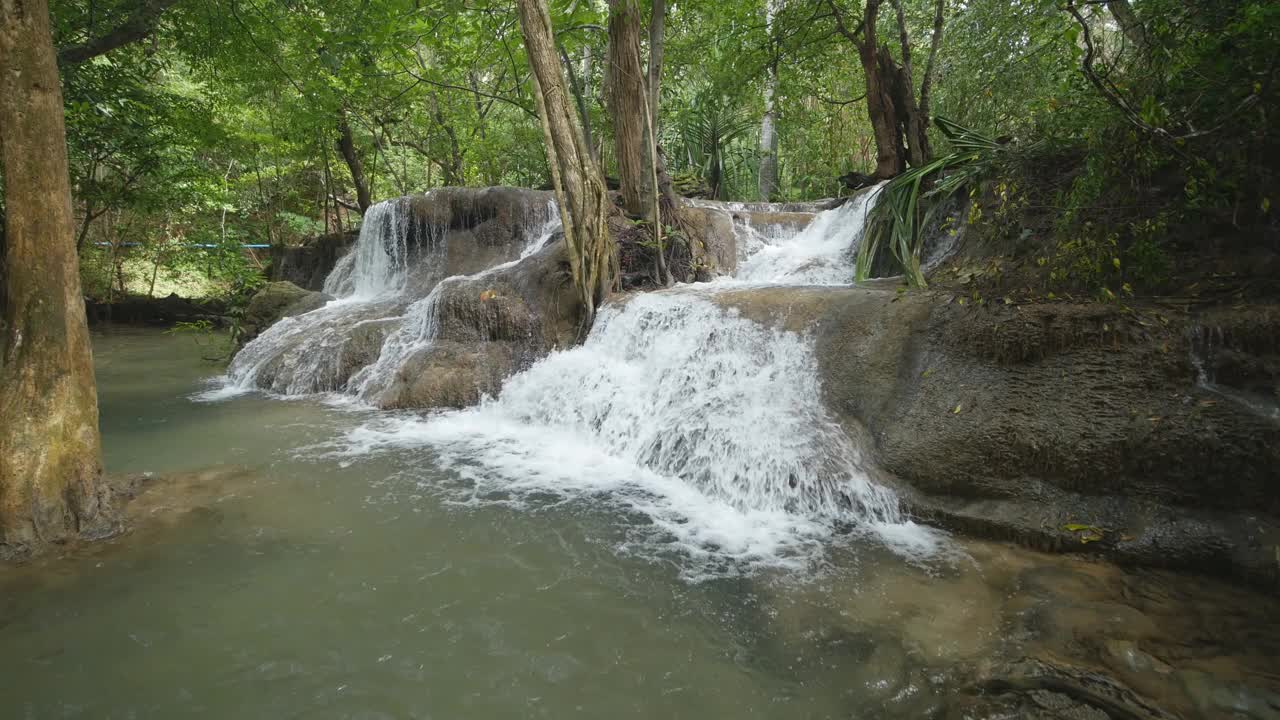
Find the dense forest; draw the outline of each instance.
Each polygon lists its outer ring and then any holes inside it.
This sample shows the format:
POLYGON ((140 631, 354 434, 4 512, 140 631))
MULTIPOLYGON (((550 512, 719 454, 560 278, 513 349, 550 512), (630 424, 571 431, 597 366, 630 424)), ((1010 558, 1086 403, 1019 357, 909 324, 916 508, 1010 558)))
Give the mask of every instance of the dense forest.
MULTIPOLYGON (((1276 8, 1265 2, 984 2, 778 2, 550 3, 554 52, 591 157, 611 178, 631 169, 624 143, 641 144, 646 106, 676 193, 732 200, 800 200, 837 196, 848 173, 889 177, 957 151, 933 118, 1007 144, 1025 177, 1010 181, 1011 192, 1060 209, 1061 270, 1118 293, 1123 283, 1159 274, 1169 229, 1206 213, 1239 228, 1267 222, 1275 177, 1261 158, 1274 156, 1276 8), (1112 273, 1113 256, 1134 272, 1112 273)), ((183 276, 201 293, 238 293, 257 282, 265 252, 246 256, 240 245, 270 246, 355 226, 371 201, 441 186, 550 186, 530 64, 515 7, 509 3, 184 3, 146 0, 55 2, 50 7, 63 89, 77 248, 85 293, 98 299, 125 293, 153 294, 183 276)))

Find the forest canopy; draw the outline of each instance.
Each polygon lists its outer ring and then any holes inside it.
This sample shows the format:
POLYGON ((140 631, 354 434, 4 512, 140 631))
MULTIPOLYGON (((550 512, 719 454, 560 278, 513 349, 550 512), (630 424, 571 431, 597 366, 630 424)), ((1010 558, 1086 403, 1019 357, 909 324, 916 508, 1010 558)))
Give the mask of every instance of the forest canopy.
MULTIPOLYGON (((886 177, 951 151, 951 139, 932 122, 938 117, 1018 149, 1007 187, 1037 183, 1036 202, 1061 209, 1064 273, 1104 274, 1116 243, 1158 272, 1162 229, 1191 215, 1218 217, 1235 228, 1268 221, 1276 180, 1266 157, 1275 157, 1276 52, 1280 7, 1265 0, 965 0, 675 0, 660 2, 657 36, 653 2, 638 3, 644 57, 661 47, 653 122, 667 170, 678 193, 733 200, 805 200, 840 195, 850 174, 886 177), (897 142, 902 157, 885 160, 884 147, 897 142), (896 129, 877 124, 887 106, 896 129), (1106 218, 1105 232, 1086 225, 1106 218)), ((267 254, 243 249, 297 243, 309 236, 352 229, 370 202, 447 185, 548 186, 551 181, 515 3, 499 0, 402 0, 265 2, 261 0, 53 0, 51 13, 63 85, 74 207, 85 294, 163 293, 170 279, 203 277, 202 293, 240 294, 259 280, 267 254)), ((618 172, 607 68, 611 4, 601 0, 550 1, 557 53, 593 156, 610 178, 618 172)))

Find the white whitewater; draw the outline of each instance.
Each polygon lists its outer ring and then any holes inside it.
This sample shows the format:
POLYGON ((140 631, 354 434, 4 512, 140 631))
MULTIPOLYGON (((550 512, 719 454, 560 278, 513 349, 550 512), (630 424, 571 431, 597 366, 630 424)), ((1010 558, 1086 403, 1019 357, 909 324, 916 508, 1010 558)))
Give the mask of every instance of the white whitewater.
MULTIPOLYGON (((474 485, 473 502, 494 494, 532 498, 547 496, 605 499, 649 519, 632 550, 662 554, 677 548, 682 572, 694 578, 762 565, 809 566, 841 528, 875 536, 906 556, 926 556, 939 548, 939 535, 904 519, 894 492, 871 481, 851 440, 822 405, 820 381, 811 337, 761 326, 714 302, 717 287, 742 287, 735 281, 637 295, 603 307, 584 345, 550 355, 506 383, 499 395, 465 411, 383 417, 348 433, 337 452, 354 459, 369 453, 428 447, 474 485)), ((742 266, 752 284, 840 284, 852 280, 852 258, 869 202, 869 193, 821 214, 793 238, 771 237, 742 266)))
MULTIPOLYGON (((851 198, 838 208, 821 212, 800 232, 789 237, 757 233, 747 235, 746 241, 750 254, 740 266, 736 277, 746 282, 794 285, 840 285, 852 283, 855 269, 857 248, 861 240, 867 216, 879 191, 878 186, 851 198)), ((740 233, 739 242, 745 240, 740 233)))
POLYGON ((529 236, 518 257, 471 275, 451 276, 438 282, 426 297, 416 301, 406 309, 404 322, 384 340, 379 358, 353 375, 348 384, 349 391, 364 401, 376 404, 379 395, 393 382, 398 371, 412 356, 429 348, 437 338, 439 327, 439 305, 441 297, 453 284, 476 279, 507 269, 540 249, 561 227, 558 211, 553 201, 543 211, 540 224, 529 236))
MULTIPOLYGON (((202 394, 199 399, 216 400, 260 389, 290 396, 339 390, 342 386, 341 349, 359 324, 398 316, 410 273, 408 238, 409 212, 403 199, 374 204, 366 213, 357 242, 351 251, 338 261, 325 282, 324 291, 336 298, 316 310, 283 319, 268 328, 235 355, 219 387, 202 394)), ((423 251, 423 266, 440 265, 444 249, 439 243, 423 251)))
POLYGON ((406 197, 375 204, 366 212, 355 246, 337 262, 324 283, 324 292, 335 298, 316 310, 283 319, 272 325, 238 352, 217 387, 196 397, 201 400, 219 400, 260 389, 287 396, 343 391, 371 403, 410 356, 428 346, 435 338, 438 298, 449 283, 504 269, 540 248, 560 226, 554 202, 525 219, 531 231, 517 258, 471 276, 444 277, 447 247, 445 227, 419 227, 416 248, 410 245, 410 208, 406 197), (344 347, 367 325, 385 326, 388 334, 376 361, 352 375, 345 364, 344 347))

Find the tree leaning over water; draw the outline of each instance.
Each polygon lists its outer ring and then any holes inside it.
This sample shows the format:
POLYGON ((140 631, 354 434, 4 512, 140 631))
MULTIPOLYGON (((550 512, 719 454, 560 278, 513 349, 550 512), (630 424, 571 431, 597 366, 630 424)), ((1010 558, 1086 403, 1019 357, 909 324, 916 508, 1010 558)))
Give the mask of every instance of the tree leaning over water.
POLYGON ((0 0, 0 147, 3 159, 5 210, 0 292, 0 555, 78 536, 101 534, 111 528, 108 495, 103 484, 96 389, 75 245, 61 89, 46 0, 0 0))

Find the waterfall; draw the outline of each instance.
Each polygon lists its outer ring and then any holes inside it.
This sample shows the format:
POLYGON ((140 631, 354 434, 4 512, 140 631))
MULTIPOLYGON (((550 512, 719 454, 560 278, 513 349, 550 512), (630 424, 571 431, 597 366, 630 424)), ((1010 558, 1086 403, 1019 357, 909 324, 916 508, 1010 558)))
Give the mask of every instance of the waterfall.
MULTIPOLYGON (((843 529, 874 536, 907 556, 929 555, 939 548, 939 535, 904 518, 894 492, 871 481, 856 446, 825 408, 812 337, 758 324, 715 302, 719 288, 742 286, 733 281, 707 286, 685 286, 625 298, 603 307, 583 345, 555 353, 509 379, 499 394, 463 411, 380 417, 344 435, 335 452, 355 459, 370 453, 427 448, 471 483, 470 503, 494 495, 530 499, 552 496, 603 499, 645 519, 627 549, 664 555, 676 548, 683 573, 699 577, 759 565, 806 566, 820 556, 822 546, 843 529)), ((833 284, 852 281, 851 256, 870 202, 869 194, 819 215, 799 235, 762 246, 743 267, 752 283, 833 284)), ((400 331, 418 337, 430 332, 405 325, 400 331)))
POLYGON ((404 322, 386 338, 378 359, 352 376, 348 385, 352 393, 367 402, 375 402, 380 394, 393 382, 396 373, 410 357, 430 347, 436 339, 439 331, 439 307, 442 296, 452 285, 481 278, 509 268, 543 247, 561 227, 559 215, 553 201, 545 208, 541 224, 532 232, 517 258, 470 275, 451 276, 439 282, 427 296, 415 302, 406 309, 404 322))
MULTIPOLYGON (((380 203, 369 208, 364 217, 357 242, 351 251, 340 259, 325 281, 322 291, 339 299, 361 298, 366 299, 397 295, 404 292, 408 269, 409 214, 405 200, 401 198, 380 203)), ((442 247, 438 239, 432 245, 436 248, 442 247)))
POLYGON ((839 207, 821 212, 799 233, 789 237, 753 236, 748 242, 749 251, 753 251, 741 265, 736 275, 737 279, 758 283, 801 285, 837 285, 853 283, 857 250, 869 210, 873 207, 879 186, 851 198, 839 207))
POLYGON ((449 225, 421 222, 414 227, 410 198, 398 198, 371 206, 365 214, 355 246, 336 263, 325 281, 324 292, 334 298, 317 309, 277 321, 238 352, 215 388, 196 396, 201 400, 219 400, 259 389, 290 396, 329 392, 347 392, 371 401, 400 366, 413 353, 429 345, 435 336, 437 299, 449 283, 503 269, 541 248, 560 225, 554 202, 532 211, 523 224, 530 229, 515 258, 475 274, 447 277, 449 225), (361 344, 378 344, 371 366, 357 360, 367 351, 361 344))
POLYGON ((1206 326, 1194 321, 1188 328, 1188 358, 1195 375, 1195 386, 1204 391, 1217 395, 1258 416, 1280 423, 1280 404, 1272 398, 1223 385, 1218 382, 1215 364, 1218 354, 1226 344, 1222 327, 1206 326))

